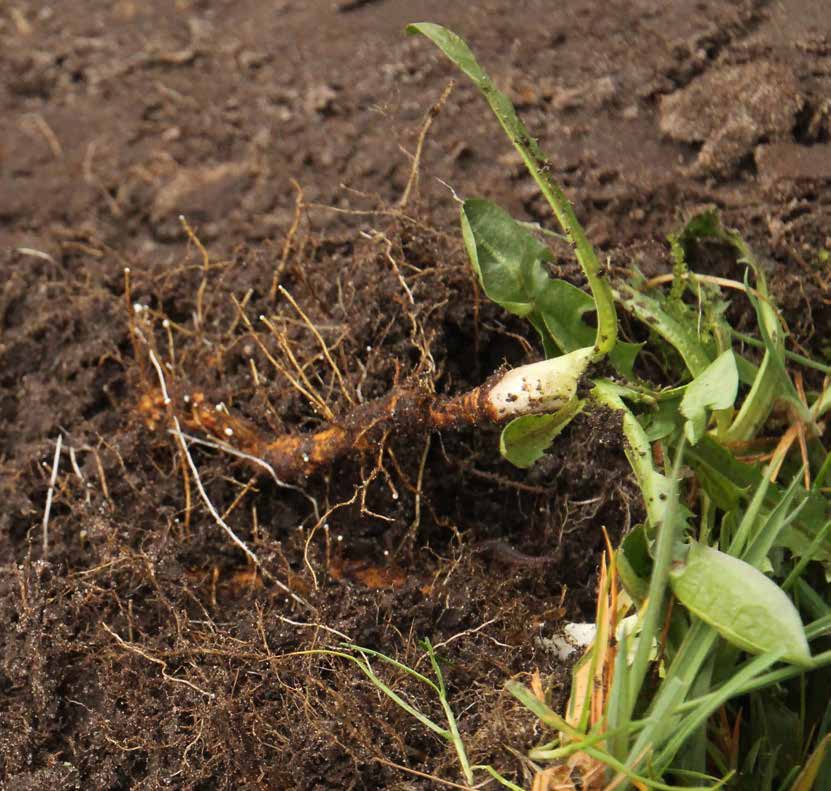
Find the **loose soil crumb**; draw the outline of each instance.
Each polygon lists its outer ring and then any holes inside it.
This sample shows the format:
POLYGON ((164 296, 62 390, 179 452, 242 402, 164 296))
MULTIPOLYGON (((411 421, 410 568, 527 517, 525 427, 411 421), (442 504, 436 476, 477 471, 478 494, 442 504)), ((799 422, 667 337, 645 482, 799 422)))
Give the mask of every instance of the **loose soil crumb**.
MULTIPOLYGON (((298 652, 338 645, 343 637, 428 672, 418 640, 427 636, 438 649, 471 762, 491 763, 526 788, 531 776, 515 755, 547 736, 503 689, 506 679, 539 669, 556 709, 568 694, 568 666, 543 646, 564 620, 591 621, 604 525, 614 541, 643 515, 614 420, 602 412, 579 417, 531 471, 517 471, 498 458, 496 431, 465 430, 386 442, 288 490, 215 449, 191 449, 210 501, 257 555, 271 579, 255 572, 206 510, 162 415, 151 432, 138 406, 159 383, 146 351, 154 348, 175 398, 200 394, 274 435, 315 430, 322 412, 269 361, 274 358, 337 416, 403 382, 427 382, 448 396, 479 384, 499 366, 538 359, 537 341, 527 326, 486 302, 476 287, 458 237, 458 207, 439 177, 462 195, 484 194, 519 217, 551 224, 549 211, 469 84, 459 81, 426 138, 415 198, 400 208, 422 119, 456 73, 429 43, 400 34, 414 12, 404 1, 87 2, 82 15, 72 5, 20 0, 0 12, 0 782, 8 789, 413 789, 437 786, 388 762, 457 782, 461 777, 454 751, 382 695, 347 660, 298 652), (509 564, 476 547, 495 541, 545 564, 509 564), (43 553, 42 524, 57 436, 63 444, 43 553), (300 313, 274 287, 286 288, 330 349, 342 383, 300 313), (204 258, 177 215, 185 214, 208 252, 204 258), (284 353, 289 346, 308 384, 284 353)), ((703 205, 716 204, 764 261, 796 342, 818 352, 829 333, 829 176, 820 158, 829 141, 829 22, 822 1, 591 4, 567 0, 553 18, 546 0, 457 4, 425 0, 417 14, 457 29, 519 106, 615 275, 635 263, 647 276, 668 270, 664 237, 703 205), (709 107, 743 109, 730 117, 693 113, 692 97, 709 85, 709 107), (754 77, 767 70, 770 93, 753 93, 754 77), (661 131, 677 108, 678 140, 661 131), (688 165, 711 155, 696 173, 688 165)), ((439 722, 442 710, 411 677, 378 664, 387 681, 439 722)), ((554 243, 554 275, 582 282, 567 246, 554 243)), ((733 264, 706 246, 695 265, 717 271, 733 264)))
POLYGON ((693 168, 694 172, 706 174, 724 172, 735 166, 752 150, 753 144, 764 137, 770 141, 787 137, 793 128, 797 112, 804 106, 796 75, 791 68, 777 64, 756 62, 709 71, 681 90, 662 98, 660 105, 660 130, 674 139, 686 142, 703 143, 693 168))

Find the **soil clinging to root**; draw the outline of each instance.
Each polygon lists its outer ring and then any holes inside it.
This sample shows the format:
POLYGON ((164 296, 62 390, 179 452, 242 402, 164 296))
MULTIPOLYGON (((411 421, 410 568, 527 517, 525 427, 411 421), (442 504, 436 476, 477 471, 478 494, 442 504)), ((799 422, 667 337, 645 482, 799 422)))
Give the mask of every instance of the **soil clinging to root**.
MULTIPOLYGON (((359 451, 286 486, 222 449, 190 444, 191 468, 171 427, 207 439, 191 420, 195 406, 268 437, 307 434, 400 386, 451 397, 480 384, 499 367, 540 359, 531 328, 488 303, 477 287, 460 243, 454 197, 434 176, 465 194, 485 194, 519 217, 551 223, 543 203, 469 85, 459 81, 430 128, 410 202, 401 207, 423 119, 455 74, 427 43, 400 36, 413 11, 408 3, 261 2, 87 3, 86 13, 21 0, 0 13, 0 504, 0 779, 8 789, 435 788, 408 769, 459 781, 456 754, 339 657, 304 652, 353 642, 429 672, 419 640, 428 636, 440 656, 469 757, 528 785, 530 774, 516 755, 545 736, 502 687, 508 678, 538 670, 557 710, 568 693, 569 669, 547 642, 565 620, 591 620, 604 526, 614 542, 644 515, 613 418, 601 412, 578 417, 532 470, 517 471, 498 458, 496 428, 375 434, 359 451), (198 484, 223 522, 257 558, 256 567, 208 510, 198 484), (172 402, 159 401, 160 370, 172 402)), ((456 6, 429 1, 418 12, 463 34, 529 122, 615 277, 637 266, 647 277, 667 271, 665 236, 699 207, 716 204, 765 262, 795 342, 819 354, 829 331, 829 36, 822 1, 708 3, 707 13, 684 2, 607 4, 529 2, 521 15, 505 0, 456 6), (756 66, 771 77, 762 96, 744 91, 756 66), (712 92, 715 112, 697 112, 701 92, 712 92), (740 123, 718 116, 732 102, 740 123)), ((387 682, 441 723, 441 708, 408 674, 378 665, 387 682)), ((735 277, 722 250, 702 248, 694 267, 735 277)), ((554 274, 582 285, 569 251, 554 242, 554 274)), ((738 330, 747 307, 736 299, 729 310, 738 330)))

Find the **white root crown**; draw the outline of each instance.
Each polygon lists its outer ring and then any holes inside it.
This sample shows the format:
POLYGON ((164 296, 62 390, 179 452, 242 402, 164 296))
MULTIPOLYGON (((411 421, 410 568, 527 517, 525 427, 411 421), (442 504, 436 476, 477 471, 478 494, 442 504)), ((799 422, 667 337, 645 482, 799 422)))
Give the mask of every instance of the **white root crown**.
POLYGON ((578 384, 588 367, 594 352, 593 347, 586 347, 559 357, 523 366, 510 370, 492 386, 488 394, 488 402, 500 420, 531 414, 555 412, 561 408, 575 396, 578 384))

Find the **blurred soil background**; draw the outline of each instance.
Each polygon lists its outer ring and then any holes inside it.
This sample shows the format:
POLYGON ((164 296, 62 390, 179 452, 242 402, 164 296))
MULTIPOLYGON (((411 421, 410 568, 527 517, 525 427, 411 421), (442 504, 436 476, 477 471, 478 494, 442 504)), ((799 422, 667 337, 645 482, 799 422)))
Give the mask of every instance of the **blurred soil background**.
MULTIPOLYGON (((428 789, 439 785, 412 770, 459 782, 454 751, 380 694, 352 664, 330 656, 289 654, 350 640, 426 670, 418 640, 427 636, 438 647, 470 756, 527 785, 530 771, 517 756, 543 736, 501 687, 512 676, 539 670, 557 708, 568 692, 568 667, 550 641, 565 620, 590 620, 604 525, 614 540, 643 514, 614 423, 600 415, 578 419, 537 466, 524 473, 499 460, 495 430, 398 437, 286 490, 220 451, 192 448, 209 499, 263 563, 257 574, 204 507, 162 412, 154 419, 145 407, 159 385, 147 349, 157 350, 179 415, 197 395, 253 422, 265 436, 310 430, 403 382, 425 381, 442 393, 462 392, 503 364, 534 360, 540 351, 529 328, 485 303, 461 248, 455 195, 491 197, 518 217, 553 225, 543 200, 477 93, 427 41, 402 34, 408 21, 437 21, 462 34, 526 119, 614 276, 634 265, 649 275, 668 270, 667 235, 699 208, 716 205, 766 263, 795 342, 822 352, 829 334, 831 231, 831 21, 826 0, 660 2, 359 0, 80 0, 57 3, 6 0, 0 13, 0 783, 8 791, 89 789, 428 789), (315 406, 268 359, 292 369, 289 350, 326 407, 315 406), (412 189, 413 157, 425 119, 452 79, 457 81, 429 129, 412 189), (42 525, 58 436, 62 442, 44 553, 42 525), (178 216, 185 216, 206 253, 188 235, 178 216), (310 324, 333 353, 337 376, 310 324)), ((384 676, 440 721, 441 711, 406 674, 384 676)), ((555 274, 581 283, 567 249, 555 245, 555 274)), ((724 257, 698 262, 722 272, 724 257)))

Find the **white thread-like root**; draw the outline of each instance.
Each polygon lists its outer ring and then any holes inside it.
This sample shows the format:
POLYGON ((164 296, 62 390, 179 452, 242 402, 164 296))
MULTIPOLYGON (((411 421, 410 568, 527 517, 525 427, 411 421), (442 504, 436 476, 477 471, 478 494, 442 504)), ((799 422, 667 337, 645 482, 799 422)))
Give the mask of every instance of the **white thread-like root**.
POLYGON ((48 527, 52 503, 57 477, 62 445, 62 435, 59 434, 56 443, 55 451, 46 501, 42 526, 42 551, 44 560, 48 559, 48 527))
MULTIPOLYGON (((243 452, 224 442, 207 440, 203 439, 181 432, 181 436, 191 443, 215 449, 250 462, 266 470, 277 486, 295 491, 302 495, 311 503, 316 521, 320 518, 317 500, 300 487, 281 480, 277 475, 274 467, 260 457, 243 452)), ((176 434, 171 429, 169 433, 176 434)))
MULTIPOLYGON (((201 498, 216 523, 257 568, 293 600, 309 610, 315 609, 301 597, 296 594, 286 585, 272 575, 267 573, 257 555, 237 536, 233 530, 223 519, 208 496, 200 477, 198 470, 189 450, 177 417, 173 414, 171 432, 176 438, 184 455, 192 474, 201 498)), ((148 355, 157 373, 166 405, 170 403, 163 370, 153 350, 148 347, 148 355)))

